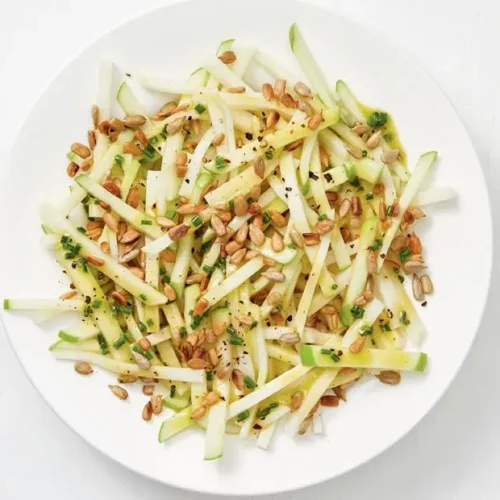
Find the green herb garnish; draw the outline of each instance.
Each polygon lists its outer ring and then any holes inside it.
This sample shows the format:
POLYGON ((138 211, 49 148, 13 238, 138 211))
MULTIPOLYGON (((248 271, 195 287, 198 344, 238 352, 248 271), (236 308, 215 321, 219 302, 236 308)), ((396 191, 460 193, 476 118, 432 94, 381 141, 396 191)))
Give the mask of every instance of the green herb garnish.
POLYGON ((360 331, 359 334, 361 336, 367 336, 372 334, 373 333, 373 329, 372 327, 368 325, 364 325, 360 331))
POLYGON ((122 165, 124 161, 124 157, 118 154, 117 154, 114 159, 117 164, 121 166, 122 165))
POLYGON ((150 144, 143 149, 144 156, 145 156, 149 159, 153 159, 155 155, 155 150, 150 144))
POLYGON ((381 248, 383 244, 383 241, 380 239, 376 239, 374 243, 373 244, 369 246, 369 250, 370 249, 374 251, 375 251, 381 248))
POLYGON ((222 169, 226 167, 226 163, 224 158, 221 156, 217 156, 215 160, 215 164, 217 169, 222 169))
POLYGON ((231 337, 230 339, 230 343, 234 345, 242 345, 243 343, 243 339, 239 337, 231 337))
POLYGON ((409 248, 405 248, 400 251, 399 255, 401 263, 405 263, 411 255, 411 251, 409 248))
POLYGON ((333 352, 331 355, 331 359, 335 362, 339 362, 340 361, 340 357, 337 353, 333 352))
POLYGON ((194 216, 191 221, 193 225, 193 226, 198 227, 203 223, 201 216, 198 214, 194 216))
POLYGON ((351 310, 350 311, 354 318, 359 319, 360 319, 364 316, 364 312, 365 312, 363 308, 359 306, 355 305, 351 308, 351 310))
POLYGON ((247 388, 251 389, 252 390, 256 388, 257 386, 257 385, 254 380, 250 377, 249 376, 245 376, 244 378, 244 382, 247 388))
POLYGON ((239 414, 238 414, 236 418, 238 422, 240 422, 246 420, 248 417, 249 419, 250 414, 249 410, 246 410, 239 414))
POLYGON ((378 111, 374 111, 367 120, 367 123, 369 127, 374 128, 379 128, 383 126, 387 123, 388 117, 387 113, 378 111))
POLYGON ((410 323, 410 321, 407 316, 407 312, 404 310, 402 310, 400 314, 399 320, 402 325, 408 326, 410 323))
POLYGON ((226 329, 227 333, 228 333, 233 336, 236 336, 237 334, 237 330, 231 325, 229 325, 226 329))
POLYGON ((202 114, 206 111, 207 108, 203 105, 203 104, 199 103, 195 105, 194 108, 197 113, 202 114))
POLYGON ((126 337, 123 335, 114 341, 113 346, 117 349, 121 348, 126 342, 126 337))

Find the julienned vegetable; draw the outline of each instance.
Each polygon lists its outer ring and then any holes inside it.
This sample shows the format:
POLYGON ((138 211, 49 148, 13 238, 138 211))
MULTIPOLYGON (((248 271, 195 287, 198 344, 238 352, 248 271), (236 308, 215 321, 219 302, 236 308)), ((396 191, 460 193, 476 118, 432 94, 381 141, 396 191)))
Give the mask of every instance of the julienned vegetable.
POLYGON ((130 397, 126 388, 143 377, 146 400, 134 393, 129 399, 140 406, 144 421, 169 411, 159 430, 160 443, 193 425, 206 431, 204 458, 211 461, 223 455, 225 434, 258 435, 257 446, 267 449, 280 422, 286 420, 286 432, 292 435, 305 433, 312 421, 315 435, 323 431, 316 407, 338 405, 348 385, 373 374, 388 385, 400 382, 400 371, 424 371, 428 356, 419 349, 426 330, 405 287, 411 286, 415 299, 425 305, 434 287, 426 268, 423 245, 413 228, 426 214, 420 206, 449 200, 455 193, 447 188, 420 189, 438 154, 434 152, 423 153, 411 175, 407 172, 405 154, 392 146, 400 143, 390 113, 362 106, 345 82, 328 83, 297 25, 290 27, 289 42, 307 84, 264 53, 229 40, 222 42, 215 56, 181 83, 135 71, 137 82, 147 89, 179 96, 165 103, 150 117, 127 81, 120 84, 116 99, 125 116, 111 117, 111 62, 100 64, 97 104, 93 106, 89 147, 75 142, 70 148, 68 174, 74 177, 69 196, 60 208, 46 203, 41 209, 44 247, 53 250, 72 288, 58 298, 5 298, 4 309, 28 312, 35 322, 46 321, 62 314, 76 315, 48 347, 57 359, 74 361, 77 375, 91 375, 96 365, 118 375, 110 393, 123 400, 130 397))

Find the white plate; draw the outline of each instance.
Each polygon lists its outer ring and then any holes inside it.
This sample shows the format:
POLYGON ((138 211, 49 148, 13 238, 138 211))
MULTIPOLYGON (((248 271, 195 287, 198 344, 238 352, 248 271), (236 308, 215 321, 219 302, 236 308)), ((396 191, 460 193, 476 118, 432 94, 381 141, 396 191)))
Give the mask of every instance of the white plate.
POLYGON ((289 1, 213 2, 199 0, 166 7, 145 15, 107 34, 78 56, 52 83, 29 115, 14 148, 0 201, 3 232, 1 296, 51 297, 66 288, 52 256, 39 248, 40 231, 37 208, 43 200, 60 200, 67 187, 65 154, 73 140, 84 142, 93 98, 96 63, 104 55, 118 62, 122 70, 133 72, 138 68, 159 71, 180 80, 213 53, 220 41, 232 37, 261 47, 292 68, 296 68, 288 47, 288 26, 297 21, 331 82, 339 78, 345 79, 363 101, 392 111, 412 165, 422 151, 438 150, 441 158, 433 176, 434 186, 452 186, 459 195, 459 202, 430 209, 431 219, 422 226, 425 249, 436 290, 426 310, 419 308, 430 333, 424 347, 431 357, 426 374, 406 377, 397 388, 370 381, 350 393, 348 403, 323 413, 326 424, 325 437, 313 436, 292 440, 278 433, 269 452, 233 438, 227 440, 224 458, 217 462, 203 462, 203 433, 190 430, 161 446, 156 438, 161 418, 147 424, 140 419, 145 397, 135 391, 127 403, 112 397, 106 385, 113 378, 102 370, 88 379, 77 375, 70 364, 53 360, 47 349, 57 329, 45 333, 22 316, 2 314, 11 342, 20 360, 39 392, 69 426, 96 448, 131 469, 159 481, 187 489, 220 494, 258 494, 280 492, 307 486, 340 475, 381 453, 412 429, 438 400, 456 374, 473 341, 487 295, 491 262, 491 229, 489 205, 481 169, 469 139, 453 108, 430 77, 406 54, 386 40, 385 36, 313 6, 289 1))

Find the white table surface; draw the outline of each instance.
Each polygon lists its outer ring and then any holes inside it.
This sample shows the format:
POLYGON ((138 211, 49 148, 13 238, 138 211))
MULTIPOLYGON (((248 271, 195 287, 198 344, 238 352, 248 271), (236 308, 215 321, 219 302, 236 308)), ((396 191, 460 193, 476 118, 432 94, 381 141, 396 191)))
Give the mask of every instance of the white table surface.
MULTIPOLYGON (((298 499, 335 498, 341 500, 411 500, 416 499, 491 500, 500 498, 498 483, 498 465, 500 461, 500 392, 497 377, 499 325, 498 315, 500 266, 495 261, 490 296, 477 340, 457 379, 433 411, 407 437, 372 462, 330 482, 292 494, 275 496, 276 499, 298 499)), ((500 199, 496 192, 500 186, 500 66, 498 52, 500 45, 500 6, 491 0, 421 0, 414 2, 390 0, 315 1, 358 22, 384 29, 431 73, 450 98, 469 131, 482 163, 488 183, 494 215, 500 211, 500 199)), ((63 424, 35 391, 17 361, 4 334, 0 331, 0 500, 46 499, 99 500, 169 499, 174 500, 199 499, 203 496, 177 490, 152 482, 121 467, 94 450, 63 424)), ((19 128, 32 105, 57 72, 91 41, 122 21, 167 2, 161 0, 17 0, 1 3, 0 28, 0 157, 5 160, 19 128)), ((465 229, 480 245, 482 237, 470 228, 465 229)), ((499 229, 500 217, 495 217, 495 229, 499 229)), ((452 339, 454 332, 441 332, 452 339)), ((56 134, 58 124, 50 124, 56 134)), ((460 284, 460 268, 456 281, 460 284)))

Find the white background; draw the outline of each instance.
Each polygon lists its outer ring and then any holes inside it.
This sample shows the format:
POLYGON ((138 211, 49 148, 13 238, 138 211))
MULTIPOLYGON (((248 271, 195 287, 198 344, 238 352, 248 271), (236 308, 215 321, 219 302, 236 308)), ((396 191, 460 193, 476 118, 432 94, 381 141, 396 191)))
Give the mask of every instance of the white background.
MULTIPOLYGON (((335 498, 339 500, 419 500, 423 499, 482 500, 498 499, 498 465, 500 461, 500 392, 497 377, 499 323, 497 310, 500 297, 500 267, 495 260, 489 301, 477 340, 457 379, 438 405, 411 434, 381 456, 354 471, 328 483, 292 494, 273 497, 277 499, 335 498)), ((420 0, 414 3, 391 0, 315 1, 319 4, 361 23, 382 29, 417 59, 432 75, 450 98, 470 133, 486 175, 494 214, 500 211, 500 202, 495 192, 500 188, 500 66, 500 6, 492 0, 420 0)), ((175 500, 200 499, 201 495, 181 492, 147 480, 119 466, 91 448, 62 423, 34 390, 17 361, 4 335, 0 331, 0 500, 50 499, 97 500, 168 499, 175 500)), ((5 168, 9 150, 24 119, 32 105, 57 72, 94 39, 127 19, 167 2, 163 0, 21 0, 8 3, 2 0, 0 6, 0 157, 5 168)), ((471 228, 463 229, 481 245, 481 236, 471 228)), ((47 123, 47 133, 57 133, 57 127, 65 124, 47 123)), ((36 161, 36 152, 26 150, 26 161, 36 161)), ((456 269, 457 286, 467 286, 456 269)), ((247 0, 242 6, 251 9, 251 0, 247 0)), ((381 57, 371 53, 368 46, 367 57, 381 57)), ((452 338, 454 332, 442 332, 452 338)), ((1 244, 9 244, 5 236, 1 244)))

